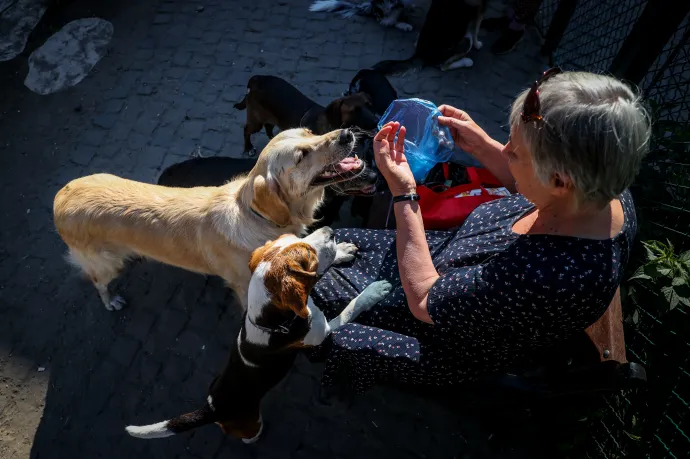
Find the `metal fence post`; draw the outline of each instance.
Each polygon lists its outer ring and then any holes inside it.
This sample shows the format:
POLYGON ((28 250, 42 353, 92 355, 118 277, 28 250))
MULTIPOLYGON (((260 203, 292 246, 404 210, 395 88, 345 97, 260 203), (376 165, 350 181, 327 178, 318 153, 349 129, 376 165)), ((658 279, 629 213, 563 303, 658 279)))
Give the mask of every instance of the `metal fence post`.
POLYGON ((545 42, 541 49, 541 54, 545 56, 549 56, 556 50, 575 11, 579 0, 561 0, 558 5, 556 12, 554 14, 545 37, 545 42))
POLYGON ((640 17, 633 27, 610 66, 609 71, 619 78, 627 80, 636 84, 642 80, 669 40, 690 10, 690 2, 675 0, 658 0, 648 2, 640 17))

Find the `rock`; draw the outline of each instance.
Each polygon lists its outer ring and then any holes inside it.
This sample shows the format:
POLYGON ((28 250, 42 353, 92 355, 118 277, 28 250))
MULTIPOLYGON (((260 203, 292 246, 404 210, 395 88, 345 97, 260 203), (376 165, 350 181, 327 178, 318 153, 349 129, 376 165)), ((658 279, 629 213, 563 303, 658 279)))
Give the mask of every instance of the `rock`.
POLYGON ((47 95, 74 86, 84 79, 92 69, 107 52, 107 46, 113 36, 113 27, 110 22, 97 18, 85 18, 70 22, 59 31, 53 35, 40 47, 33 52, 29 58, 29 72, 24 82, 25 86, 38 94, 47 95))
POLYGON ((38 0, 18 0, 14 3, 10 0, 0 0, 0 11, 2 11, 0 18, 0 62, 11 60, 18 55, 24 50, 29 36, 42 17, 46 9, 45 2, 38 0))

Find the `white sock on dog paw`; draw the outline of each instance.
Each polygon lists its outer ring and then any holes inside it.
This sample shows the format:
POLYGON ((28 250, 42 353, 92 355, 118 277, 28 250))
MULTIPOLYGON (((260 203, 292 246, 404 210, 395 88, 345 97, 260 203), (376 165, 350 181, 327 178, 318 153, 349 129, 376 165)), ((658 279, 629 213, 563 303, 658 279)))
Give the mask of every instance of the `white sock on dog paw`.
POLYGON ((111 299, 111 300, 109 304, 110 308, 106 306, 106 308, 111 311, 114 310, 118 311, 122 309, 126 304, 126 302, 122 296, 118 295, 111 299))
POLYGON ((391 283, 385 280, 384 280, 374 282, 365 288, 358 297, 356 307, 358 311, 364 311, 369 309, 377 304, 387 296, 392 291, 393 287, 391 283))
POLYGON ((356 254, 358 250, 357 246, 351 243, 342 242, 337 244, 337 251, 335 261, 334 259, 333 264, 336 264, 348 262, 354 260, 356 254))
POLYGON ((470 58, 464 57, 453 63, 449 65, 446 69, 447 70, 451 70, 461 68, 465 68, 472 67, 473 65, 473 60, 470 58))

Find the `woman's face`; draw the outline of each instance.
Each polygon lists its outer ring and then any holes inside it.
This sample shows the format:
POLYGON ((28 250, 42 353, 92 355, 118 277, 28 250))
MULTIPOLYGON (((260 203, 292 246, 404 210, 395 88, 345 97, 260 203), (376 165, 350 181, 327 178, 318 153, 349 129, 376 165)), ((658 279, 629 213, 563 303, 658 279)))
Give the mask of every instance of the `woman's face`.
POLYGON ((515 185, 518 192, 524 196, 538 207, 542 207, 552 200, 552 187, 543 184, 536 175, 531 154, 526 148, 520 133, 511 129, 510 141, 503 148, 502 153, 508 160, 509 168, 515 180, 515 185))

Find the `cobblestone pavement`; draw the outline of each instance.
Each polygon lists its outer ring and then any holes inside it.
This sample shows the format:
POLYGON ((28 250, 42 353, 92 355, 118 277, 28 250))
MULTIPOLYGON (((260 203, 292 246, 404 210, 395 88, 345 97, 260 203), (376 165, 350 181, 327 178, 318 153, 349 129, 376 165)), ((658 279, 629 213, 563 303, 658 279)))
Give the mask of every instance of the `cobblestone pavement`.
MULTIPOLYGON (((386 58, 406 58, 412 51, 416 34, 384 29, 368 18, 347 19, 307 12, 308 0, 187 0, 96 2, 77 0, 43 17, 51 26, 38 27, 21 56, 0 66, 0 189, 2 243, 0 247, 0 456, 4 458, 173 458, 478 457, 499 457, 485 441, 491 432, 469 418, 454 414, 435 403, 379 388, 347 405, 323 406, 313 402, 321 368, 300 360, 294 371, 264 402, 267 431, 259 444, 248 447, 223 435, 212 426, 164 440, 141 441, 125 435, 124 425, 156 421, 201 406, 209 382, 225 363, 229 343, 239 326, 239 308, 220 281, 154 263, 136 263, 119 282, 130 306, 114 314, 103 309, 95 290, 72 271, 61 258, 64 248, 51 222, 52 199, 59 188, 75 177, 103 171, 142 181, 154 181, 163 168, 185 158, 199 148, 204 155, 241 155, 243 114, 231 107, 243 95, 248 78, 255 73, 271 73, 288 79, 307 95, 324 104, 341 94, 356 71, 386 58), (76 18, 93 16, 108 19, 115 27, 109 52, 84 81, 69 90, 48 96, 35 95, 23 86, 27 56, 60 26, 76 18)), ((487 50, 495 36, 486 37, 487 48, 474 53, 475 67, 446 74, 430 69, 392 80, 402 97, 415 96, 464 108, 495 137, 506 141, 506 109, 518 90, 528 85, 546 64, 539 58, 534 32, 516 52, 498 59, 487 50)))

